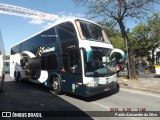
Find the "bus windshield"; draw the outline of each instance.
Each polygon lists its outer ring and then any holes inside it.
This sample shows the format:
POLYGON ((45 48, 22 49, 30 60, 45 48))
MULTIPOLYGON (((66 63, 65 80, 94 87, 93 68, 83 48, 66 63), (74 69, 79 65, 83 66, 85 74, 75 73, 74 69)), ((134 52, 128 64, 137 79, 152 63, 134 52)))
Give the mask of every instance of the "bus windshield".
POLYGON ((87 53, 85 53, 85 58, 84 56, 85 60, 84 59, 85 63, 85 73, 86 77, 105 77, 110 76, 114 74, 115 74, 115 60, 112 59, 111 61, 110 54, 112 50, 107 48, 94 47, 90 47, 92 48, 92 59, 89 61, 86 60, 87 56, 86 57, 87 53))
POLYGON ((89 22, 83 21, 78 21, 77 19, 76 23, 80 36, 81 39, 92 40, 92 41, 105 42, 110 43, 108 38, 106 34, 103 29, 99 26, 95 24, 89 22))

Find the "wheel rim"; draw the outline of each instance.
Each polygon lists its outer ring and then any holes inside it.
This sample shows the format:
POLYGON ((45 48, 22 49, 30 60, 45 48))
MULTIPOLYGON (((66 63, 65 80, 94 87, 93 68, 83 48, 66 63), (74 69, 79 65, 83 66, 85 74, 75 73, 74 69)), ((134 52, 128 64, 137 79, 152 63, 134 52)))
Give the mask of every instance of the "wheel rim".
POLYGON ((58 90, 59 85, 57 80, 55 79, 53 82, 53 88, 54 90, 58 90))

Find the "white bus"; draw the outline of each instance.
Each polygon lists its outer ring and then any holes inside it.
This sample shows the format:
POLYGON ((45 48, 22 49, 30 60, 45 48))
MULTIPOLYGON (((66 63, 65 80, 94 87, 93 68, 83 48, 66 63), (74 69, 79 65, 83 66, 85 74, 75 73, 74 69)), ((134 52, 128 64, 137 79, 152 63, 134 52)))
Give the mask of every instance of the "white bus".
POLYGON ((5 77, 4 70, 4 57, 5 53, 3 39, 2 40, 1 30, 0 33, 0 93, 3 89, 4 77, 5 77))
POLYGON ((10 75, 17 81, 28 80, 37 83, 41 83, 46 86, 51 88, 49 89, 56 94, 59 94, 65 91, 66 92, 86 97, 92 96, 96 94, 101 93, 110 89, 119 89, 119 85, 116 80, 115 60, 111 54, 113 49, 113 47, 108 38, 105 32, 101 26, 91 21, 79 18, 69 18, 55 23, 53 26, 46 29, 30 37, 15 45, 11 48, 10 65, 10 75))

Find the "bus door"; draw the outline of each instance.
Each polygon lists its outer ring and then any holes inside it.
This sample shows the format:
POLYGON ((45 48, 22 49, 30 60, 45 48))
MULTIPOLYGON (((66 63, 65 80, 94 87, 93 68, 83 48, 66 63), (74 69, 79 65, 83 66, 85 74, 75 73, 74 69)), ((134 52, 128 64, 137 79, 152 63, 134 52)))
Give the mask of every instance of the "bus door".
POLYGON ((75 89, 76 85, 81 84, 82 84, 82 67, 81 62, 80 53, 79 49, 75 49, 77 50, 72 50, 68 53, 70 54, 65 54, 61 55, 63 56, 63 64, 65 71, 64 73, 63 71, 62 78, 63 79, 66 81, 63 86, 64 86, 64 90, 68 91, 69 92, 75 92, 75 89))

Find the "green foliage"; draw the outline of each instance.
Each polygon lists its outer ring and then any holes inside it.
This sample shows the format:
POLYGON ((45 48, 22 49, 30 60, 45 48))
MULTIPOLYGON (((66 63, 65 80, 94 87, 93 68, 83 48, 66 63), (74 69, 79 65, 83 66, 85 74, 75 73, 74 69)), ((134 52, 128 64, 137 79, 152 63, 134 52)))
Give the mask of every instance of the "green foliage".
POLYGON ((160 42, 160 14, 157 13, 153 15, 148 19, 147 24, 143 24, 141 23, 136 26, 135 27, 130 34, 131 46, 134 51, 134 52, 137 58, 138 57, 148 57, 149 55, 149 51, 154 51, 155 47, 155 44, 159 42, 160 42))
POLYGON ((112 44, 114 48, 122 49, 124 52, 126 50, 125 43, 124 39, 122 38, 121 33, 115 30, 107 30, 108 35, 110 38, 112 44))
MULTIPOLYGON (((149 34, 145 34, 145 32, 149 32, 148 31, 148 29, 142 27, 142 31, 145 30, 144 34, 143 32, 142 33, 137 30, 134 31, 138 32, 135 34, 138 36, 130 35, 126 30, 126 26, 125 21, 129 19, 132 20, 137 20, 144 21, 146 17, 148 17, 152 11, 155 6, 153 5, 159 3, 159 0, 72 0, 78 5, 86 6, 87 8, 87 16, 91 16, 93 18, 100 20, 108 25, 113 27, 117 25, 121 31, 122 36, 125 41, 126 41, 128 54, 129 70, 130 78, 137 78, 136 72, 134 66, 134 55, 132 50, 136 47, 138 48, 140 48, 135 45, 140 45, 136 42, 141 43, 141 46, 145 46, 145 47, 140 50, 142 50, 146 49, 146 43, 150 44, 151 43, 147 41, 148 39, 148 37, 152 36, 149 34), (132 46, 132 41, 135 44, 133 45, 132 46)), ((112 37, 113 33, 112 32, 111 37, 109 33, 109 36, 114 46, 115 47, 120 48, 124 50, 125 49, 121 46, 126 45, 120 41, 123 39, 117 34, 114 35, 117 35, 112 37)), ((137 28, 137 29, 141 30, 141 28, 137 28)), ((158 34, 157 31, 155 36, 158 34)), ((156 39, 155 37, 154 41, 156 39)))
POLYGON ((156 44, 156 42, 160 42, 160 13, 156 13, 152 15, 148 20, 148 26, 150 29, 150 33, 152 37, 152 42, 153 40, 156 44))
POLYGON ((149 27, 144 24, 138 24, 132 31, 131 35, 131 39, 130 37, 132 44, 132 50, 133 48, 137 57, 139 56, 143 57, 148 55, 149 54, 148 51, 149 53, 150 43, 151 42, 150 39, 151 35, 150 37, 150 31, 149 27))
POLYGON ((99 25, 100 23, 101 27, 102 25, 107 34, 114 48, 116 48, 120 49, 124 51, 126 51, 126 45, 124 40, 121 34, 122 33, 114 29, 109 27, 110 25, 108 23, 104 22, 98 22, 99 25))

